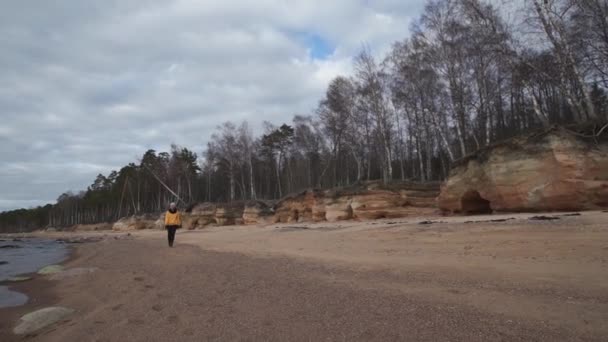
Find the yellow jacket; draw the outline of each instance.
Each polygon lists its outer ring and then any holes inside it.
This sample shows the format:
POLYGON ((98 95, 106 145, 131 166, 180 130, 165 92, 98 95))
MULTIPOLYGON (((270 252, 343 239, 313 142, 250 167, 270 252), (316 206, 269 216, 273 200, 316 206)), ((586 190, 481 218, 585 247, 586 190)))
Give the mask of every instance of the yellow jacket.
POLYGON ((182 222, 181 221, 181 216, 178 210, 174 213, 169 212, 171 211, 167 211, 165 215, 165 226, 181 226, 182 222))

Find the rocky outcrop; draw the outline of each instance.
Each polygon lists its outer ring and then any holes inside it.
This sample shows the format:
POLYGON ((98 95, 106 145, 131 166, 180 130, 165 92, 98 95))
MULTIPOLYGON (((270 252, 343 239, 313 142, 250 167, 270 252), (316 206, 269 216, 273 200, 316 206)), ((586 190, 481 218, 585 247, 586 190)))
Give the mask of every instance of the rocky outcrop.
POLYGON ((402 208, 406 208, 409 204, 406 198, 401 196, 401 194, 392 191, 382 190, 374 190, 353 196, 351 204, 354 218, 372 220, 370 219, 390 218, 408 216, 403 214, 402 208))
POLYGON ((543 132, 510 140, 481 151, 462 160, 452 169, 449 177, 442 187, 438 202, 441 211, 451 213, 473 213, 535 211, 559 211, 595 209, 608 207, 608 139, 604 136, 593 139, 583 137, 563 128, 553 128, 543 132))
POLYGON ((327 197, 324 201, 325 219, 330 222, 334 222, 344 220, 349 220, 353 218, 353 210, 351 204, 352 200, 350 195, 346 194, 339 194, 332 192, 328 192, 327 197))
POLYGON ((182 224, 183 228, 190 230, 197 229, 201 229, 209 225, 216 223, 215 214, 216 216, 217 205, 212 203, 205 203, 207 202, 195 205, 190 212, 182 213, 182 224))
POLYGON ((145 214, 147 215, 125 217, 119 220, 112 225, 112 230, 117 231, 129 231, 133 230, 156 229, 162 229, 164 222, 164 214, 160 219, 157 215, 151 214, 145 214))
POLYGON ((220 206, 216 209, 215 220, 217 224, 221 226, 228 225, 243 224, 243 216, 245 205, 241 202, 234 202, 236 203, 225 204, 220 206))
MULTIPOLYGON (((238 201, 240 202, 226 203, 201 203, 194 206, 190 212, 182 213, 183 228, 190 229, 201 229, 213 225, 228 225, 243 224, 245 215, 246 206, 246 202, 238 201)), ((250 207, 249 215, 253 214, 250 207)))
POLYGON ((351 219, 364 220, 370 220, 386 218, 396 218, 420 215, 432 214, 436 212, 436 202, 435 198, 438 193, 438 188, 430 188, 426 190, 403 190, 397 191, 377 188, 375 183, 370 190, 359 190, 352 192, 346 192, 330 193, 328 197, 325 201, 326 219, 331 222, 351 219))
POLYGON ((388 187, 379 182, 367 182, 349 188, 335 189, 325 191, 317 190, 309 190, 286 198, 277 203, 275 207, 275 222, 312 222, 327 221, 331 222, 354 219, 366 220, 371 219, 404 217, 408 216, 429 214, 436 212, 436 205, 435 198, 438 194, 439 184, 435 183, 431 184, 402 183, 392 184, 388 187))
POLYGON ((274 212, 270 206, 264 202, 260 201, 251 201, 246 203, 244 208, 243 215, 243 223, 247 225, 268 224, 274 222, 274 212))
MULTIPOLYGON (((275 204, 265 201, 238 201, 230 203, 198 203, 182 213, 182 227, 189 230, 202 229, 209 226, 240 225, 263 225, 275 223, 312 222, 330 221, 331 222, 354 219, 363 220, 385 218, 394 218, 435 213, 436 209, 435 197, 439 194, 439 183, 394 183, 387 186, 378 181, 358 183, 352 187, 328 190, 311 189, 287 196, 275 204)), ((116 222, 111 229, 117 231, 124 231, 146 229, 162 229, 164 225, 164 213, 159 216, 150 215, 126 217, 116 222)))
POLYGON ((324 192, 317 190, 308 190, 303 192, 285 197, 275 205, 275 223, 304 222, 321 221, 324 215, 321 214, 322 210, 319 210, 323 204, 324 192))

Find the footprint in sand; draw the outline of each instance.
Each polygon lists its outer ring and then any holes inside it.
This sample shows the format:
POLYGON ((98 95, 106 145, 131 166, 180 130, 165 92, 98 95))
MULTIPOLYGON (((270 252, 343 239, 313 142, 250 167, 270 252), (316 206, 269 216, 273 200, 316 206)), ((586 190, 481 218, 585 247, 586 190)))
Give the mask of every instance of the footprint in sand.
POLYGON ((110 309, 113 311, 116 311, 121 309, 124 305, 125 304, 119 304, 114 306, 110 309))
POLYGON ((160 305, 154 305, 153 307, 152 305, 152 310, 159 312, 163 310, 163 307, 160 305))
POLYGON ((179 319, 178 316, 176 316, 172 315, 174 316, 169 316, 167 319, 169 323, 177 323, 179 319))
POLYGON ((134 277, 133 280, 138 281, 142 281, 145 279, 142 277, 134 277))
POLYGON ((145 322, 143 320, 139 319, 128 319, 127 322, 128 324, 133 325, 143 325, 145 322))

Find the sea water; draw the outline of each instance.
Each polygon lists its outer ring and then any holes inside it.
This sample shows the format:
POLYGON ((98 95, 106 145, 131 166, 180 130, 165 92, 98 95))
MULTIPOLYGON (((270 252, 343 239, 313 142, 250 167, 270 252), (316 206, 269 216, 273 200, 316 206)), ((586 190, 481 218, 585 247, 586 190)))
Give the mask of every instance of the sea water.
MULTIPOLYGON (((34 238, 0 238, 0 282, 4 282, 10 278, 22 274, 33 273, 45 266, 58 263, 66 259, 68 255, 68 249, 63 243, 54 240, 34 238)), ((7 286, 0 286, 0 308, 23 305, 28 301, 27 296, 21 293, 9 290, 7 286)))

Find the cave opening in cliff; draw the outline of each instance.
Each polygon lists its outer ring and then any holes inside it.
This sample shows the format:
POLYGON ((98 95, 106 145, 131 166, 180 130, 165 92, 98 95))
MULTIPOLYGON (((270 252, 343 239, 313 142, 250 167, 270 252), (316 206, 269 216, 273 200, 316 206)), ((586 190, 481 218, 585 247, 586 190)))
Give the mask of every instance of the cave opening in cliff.
POLYGON ((299 211, 296 209, 295 208, 292 212, 291 217, 292 217, 292 221, 295 222, 299 222, 299 211))
POLYGON ((468 190, 461 198, 461 204, 462 212, 466 214, 488 214, 492 213, 492 209, 489 201, 483 198, 478 191, 474 190, 468 190))

